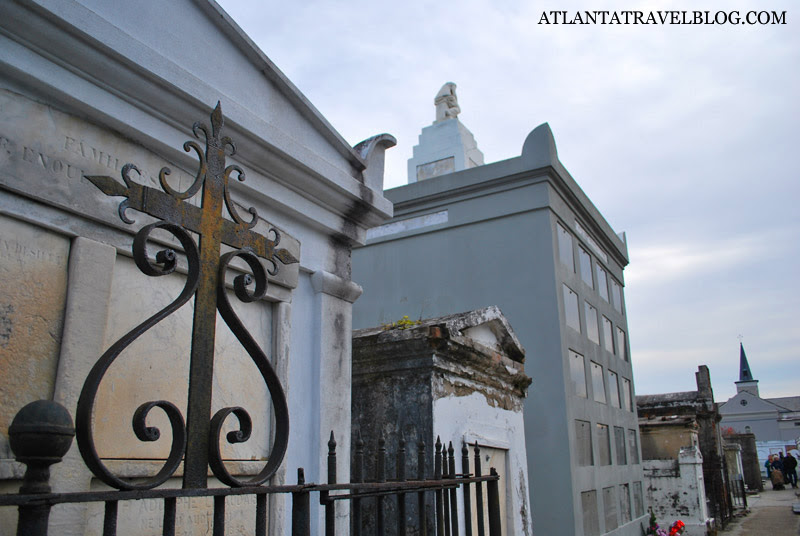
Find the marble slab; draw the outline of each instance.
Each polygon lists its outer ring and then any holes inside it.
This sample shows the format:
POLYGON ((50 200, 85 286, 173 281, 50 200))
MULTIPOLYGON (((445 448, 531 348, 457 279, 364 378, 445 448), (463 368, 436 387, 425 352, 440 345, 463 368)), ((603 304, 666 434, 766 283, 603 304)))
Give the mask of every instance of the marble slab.
POLYGON ((7 430, 16 412, 26 404, 35 400, 52 397, 56 374, 63 324, 70 243, 68 239, 27 223, 0 215, 0 458, 10 458, 7 430))

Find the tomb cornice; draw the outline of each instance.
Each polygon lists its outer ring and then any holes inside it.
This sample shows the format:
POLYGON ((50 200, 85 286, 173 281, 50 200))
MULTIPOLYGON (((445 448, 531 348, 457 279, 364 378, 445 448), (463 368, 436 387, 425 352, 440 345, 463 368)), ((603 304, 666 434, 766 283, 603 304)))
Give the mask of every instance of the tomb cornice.
POLYGON ((472 392, 478 392, 503 405, 509 405, 508 393, 512 393, 515 397, 524 398, 532 379, 525 374, 521 364, 501 354, 489 352, 484 348, 438 336, 435 332, 431 335, 423 335, 421 331, 416 338, 360 341, 358 337, 354 338, 354 362, 359 362, 359 369, 370 372, 358 374, 362 381, 380 379, 392 376, 402 376, 412 373, 432 377, 431 388, 444 395, 466 396, 472 392))
POLYGON ((339 298, 350 303, 354 303, 364 290, 357 284, 352 281, 344 279, 332 273, 322 270, 312 273, 311 282, 313 288, 316 293, 322 293, 339 298))
MULTIPOLYGON (((587 228, 614 260, 624 268, 628 263, 627 246, 618 236, 568 172, 559 162, 535 168, 525 169, 523 157, 518 157, 420 181, 386 191, 385 196, 394 203, 394 213, 396 218, 423 210, 432 210, 456 202, 539 183, 548 183, 552 189, 576 214, 583 226, 587 228)), ((543 207, 531 206, 530 210, 543 207)))
POLYGON ((604 251, 623 268, 629 263, 627 248, 627 244, 620 239, 602 215, 572 177, 559 163, 558 167, 549 166, 543 169, 547 174, 550 183, 558 195, 562 197, 568 205, 575 213, 581 223, 601 245, 604 251))

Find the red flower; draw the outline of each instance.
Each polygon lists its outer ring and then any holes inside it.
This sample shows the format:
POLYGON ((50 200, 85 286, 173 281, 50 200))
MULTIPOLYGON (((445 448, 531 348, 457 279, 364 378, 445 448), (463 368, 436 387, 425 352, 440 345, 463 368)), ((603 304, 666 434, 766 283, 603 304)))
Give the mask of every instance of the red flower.
POLYGON ((684 533, 683 532, 685 528, 685 525, 681 520, 677 520, 671 527, 670 529, 669 536, 675 536, 678 534, 684 533))

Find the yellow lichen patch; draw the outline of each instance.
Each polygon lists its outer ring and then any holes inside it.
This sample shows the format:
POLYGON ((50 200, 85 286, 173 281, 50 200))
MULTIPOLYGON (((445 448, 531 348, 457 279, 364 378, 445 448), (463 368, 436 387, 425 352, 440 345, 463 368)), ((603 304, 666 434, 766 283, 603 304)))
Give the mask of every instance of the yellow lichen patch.
POLYGON ((384 330, 399 329, 405 330, 421 324, 421 320, 412 320, 405 314, 401 319, 395 322, 381 325, 384 330))

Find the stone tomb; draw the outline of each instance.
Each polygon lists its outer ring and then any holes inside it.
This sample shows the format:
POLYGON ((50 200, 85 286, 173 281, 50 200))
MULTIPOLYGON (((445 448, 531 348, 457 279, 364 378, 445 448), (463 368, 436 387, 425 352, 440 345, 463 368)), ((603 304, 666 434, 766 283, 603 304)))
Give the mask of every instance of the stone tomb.
MULTIPOLYGON (((73 412, 85 375, 105 348, 177 297, 185 282, 185 267, 166 277, 152 278, 140 272, 130 256, 131 231, 154 219, 132 210, 126 214, 137 222, 129 227, 119 219, 117 207, 122 198, 107 197, 82 176, 107 175, 119 180, 122 165, 132 161, 143 172, 131 178, 159 189, 158 170, 166 164, 174 170, 168 179, 175 189, 185 189, 194 178, 192 169, 187 170, 111 132, 11 92, 0 90, 0 174, 4 187, 21 195, 1 198, 0 203, 13 204, 20 217, 0 216, 0 367, 0 478, 21 478, 22 471, 8 448, 7 428, 17 410, 32 400, 56 398, 73 412), (68 315, 76 337, 101 343, 93 352, 76 354, 61 345, 68 315), (90 300, 91 312, 68 309, 67 302, 100 291, 107 300, 90 300), (87 246, 73 252, 70 234, 81 234, 115 245, 110 246, 84 238, 74 239, 87 246), (61 213, 24 201, 35 196, 61 213)), ((94 408, 95 444, 103 461, 117 476, 133 478, 156 474, 167 454, 172 436, 167 417, 157 410, 149 414, 148 425, 160 428, 162 435, 158 442, 140 442, 129 425, 135 409, 144 402, 161 399, 171 401, 186 415, 193 304, 194 299, 142 335, 120 355, 103 378, 94 408)), ((254 422, 251 440, 234 446, 221 441, 223 455, 233 475, 255 474, 262 468, 270 449, 271 404, 265 384, 252 360, 218 315, 212 413, 223 407, 240 406, 247 408, 254 422)), ((286 354, 277 351, 274 333, 288 330, 288 319, 274 303, 296 285, 298 271, 296 266, 283 267, 270 281, 268 296, 257 303, 242 304, 229 292, 230 300, 245 325, 285 379, 286 354)), ((161 534, 163 501, 148 500, 122 503, 119 518, 120 531, 134 530, 138 534, 161 534)), ((210 522, 212 499, 185 499, 177 507, 185 534, 205 534, 210 522)), ((255 497, 237 497, 228 501, 229 530, 236 532, 253 525, 255 497)), ((103 489, 98 483, 90 483, 74 447, 63 467, 55 467, 53 480, 57 487, 63 469, 71 485, 103 489)), ((102 505, 92 505, 87 512, 86 534, 102 533, 102 505)), ((281 245, 300 258, 299 242, 283 231, 281 245)), ((151 254, 172 240, 166 233, 148 247, 151 254)), ((7 508, 0 516, 0 525, 12 527, 14 516, 7 508)), ((167 486, 180 487, 181 468, 167 486)), ((223 434, 235 428, 236 418, 227 420, 223 434)), ((265 235, 270 224, 261 220, 256 229, 265 235)))
MULTIPOLYGON (((405 320, 389 325, 353 331, 353 434, 361 434, 368 452, 373 453, 380 434, 385 438, 388 452, 387 477, 392 479, 396 473, 396 447, 401 431, 406 443, 407 474, 416 474, 416 446, 419 439, 425 440, 428 464, 426 474, 433 474, 433 443, 439 435, 446 448, 452 440, 457 457, 456 472, 461 472, 461 450, 463 442, 473 445, 477 442, 481 449, 482 473, 487 475, 493 466, 500 474, 500 502, 504 535, 532 535, 528 490, 528 483, 523 418, 523 401, 531 380, 524 372, 524 350, 498 307, 491 306, 479 310, 418 321, 405 320)), ((417 525, 415 504, 407 506, 409 527, 412 532, 417 525)), ((374 478, 374 456, 366 455, 366 479, 374 478)), ((459 510, 463 503, 459 491, 459 510)))
POLYGON ((668 526, 679 518, 686 524, 685 536, 707 536, 712 519, 708 516, 702 466, 703 459, 697 445, 681 447, 675 459, 644 460, 647 504, 651 507, 662 527, 668 526))
POLYGON ((756 444, 755 435, 751 433, 743 434, 724 434, 725 445, 734 444, 741 447, 741 458, 744 480, 748 489, 754 491, 762 491, 763 487, 762 476, 763 462, 759 462, 756 444))
MULTIPOLYGON (((23 468, 9 457, 6 426, 22 405, 42 397, 62 404, 73 416, 87 373, 111 343, 177 294, 187 270, 179 252, 176 272, 164 277, 146 277, 132 263, 131 246, 134 234, 153 219, 130 209, 131 225, 119 218, 120 197, 106 196, 84 176, 108 177, 121 185, 121 167, 130 162, 141 171, 129 174, 132 181, 162 191, 159 175, 164 165, 172 169, 164 183, 182 192, 195 182, 199 156, 186 141, 205 142, 192 123, 205 122, 219 100, 224 118, 223 132, 237 145, 225 163, 239 166, 247 176, 231 174, 228 189, 232 203, 246 220, 252 206, 260 217, 252 231, 273 241, 272 228, 281 232, 280 246, 300 262, 283 266, 270 278, 266 296, 256 303, 231 303, 272 363, 286 393, 291 422, 286 455, 271 484, 291 483, 302 466, 308 482, 324 480, 325 442, 331 430, 350 430, 350 334, 352 304, 362 291, 350 276, 351 247, 364 243, 366 230, 391 217, 392 205, 383 195, 384 150, 396 143, 390 135, 378 135, 353 147, 216 3, 209 0, 113 2, 109 1, 0 1, 0 277, 0 493, 16 493, 23 468)), ((144 443, 132 437, 131 412, 143 401, 169 399, 186 415, 188 351, 193 302, 189 302, 123 351, 100 382, 94 417, 97 447, 111 473, 135 479, 156 472, 172 435, 159 408, 148 414, 148 426, 160 427, 160 441, 144 443)), ((218 318, 211 410, 242 405, 254 420, 252 439, 234 447, 223 445, 228 470, 241 478, 263 467, 273 427, 270 404, 248 356, 218 318)), ((57 493, 102 488, 85 465, 75 442, 62 462, 52 467, 50 483, 57 493)), ((84 504, 52 508, 49 533, 61 536, 98 533, 99 511, 84 504)), ((157 500, 120 504, 119 534, 157 532, 160 518, 157 500)), ((207 501, 186 500, 177 506, 183 533, 207 533, 207 501)), ((268 501, 269 534, 288 534, 287 496, 277 495, 268 501)), ((252 532, 250 503, 230 499, 228 533, 252 532)), ((0 536, 15 532, 16 509, 0 507, 0 536)), ((343 434, 338 445, 341 474, 349 473, 349 437, 343 434)), ((154 233, 147 247, 151 256, 164 245, 175 245, 173 236, 154 233)), ((323 519, 322 508, 311 501, 311 531, 316 534, 323 519)), ((349 525, 348 508, 337 509, 336 529, 343 534, 349 525)), ((181 467, 165 485, 181 486, 181 467)), ((246 268, 233 264, 226 278, 246 268)))

